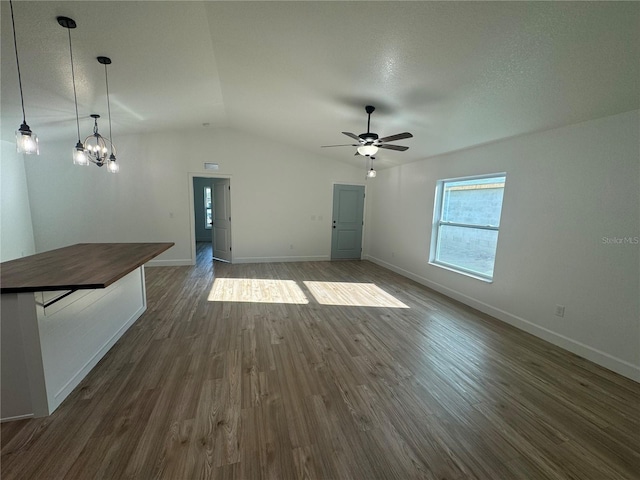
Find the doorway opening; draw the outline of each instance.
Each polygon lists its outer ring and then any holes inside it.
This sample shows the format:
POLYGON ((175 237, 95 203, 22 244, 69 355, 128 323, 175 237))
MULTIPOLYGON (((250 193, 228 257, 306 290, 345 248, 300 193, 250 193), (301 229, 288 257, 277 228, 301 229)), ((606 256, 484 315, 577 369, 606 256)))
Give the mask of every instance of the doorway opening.
POLYGON ((231 211, 230 178, 216 175, 200 174, 189 174, 190 212, 191 261, 194 265, 201 262, 215 260, 232 263, 231 233, 231 211))

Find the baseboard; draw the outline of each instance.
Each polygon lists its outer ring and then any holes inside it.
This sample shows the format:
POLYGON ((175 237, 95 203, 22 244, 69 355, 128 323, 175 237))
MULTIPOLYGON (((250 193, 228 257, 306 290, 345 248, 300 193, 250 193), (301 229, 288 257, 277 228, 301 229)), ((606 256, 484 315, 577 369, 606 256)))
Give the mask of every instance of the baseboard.
POLYGON ((540 326, 528 320, 495 307, 469 296, 409 271, 370 255, 366 255, 362 258, 394 272, 413 280, 423 285, 513 326, 582 357, 637 382, 640 382, 640 367, 567 337, 540 326))
POLYGON ((3 418, 0 419, 0 423, 21 420, 25 419, 32 418, 34 417, 33 413, 29 413, 31 414, 27 414, 9 417, 3 418))
POLYGON ((145 264, 145 267, 173 266, 191 266, 195 263, 190 259, 166 260, 160 260, 154 259, 145 264))
POLYGON ((267 257, 233 257, 233 263, 264 263, 287 262, 296 262, 319 261, 330 261, 330 255, 320 255, 318 256, 289 256, 267 257))

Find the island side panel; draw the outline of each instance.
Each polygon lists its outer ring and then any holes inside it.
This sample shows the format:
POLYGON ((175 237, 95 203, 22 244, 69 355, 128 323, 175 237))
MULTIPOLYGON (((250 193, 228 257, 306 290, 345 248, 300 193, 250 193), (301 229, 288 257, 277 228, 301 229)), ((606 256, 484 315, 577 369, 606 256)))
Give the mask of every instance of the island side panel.
POLYGON ((40 333, 48 409, 48 415, 53 412, 146 309, 144 268, 141 266, 105 289, 80 290, 44 309, 41 303, 37 306, 38 326, 40 333))
POLYGON ((14 294, 3 294, 0 302, 1 334, 0 421, 17 420, 34 416, 35 409, 46 415, 47 409, 45 388, 34 293, 18 293, 14 294), (33 393, 40 401, 33 401, 33 393))

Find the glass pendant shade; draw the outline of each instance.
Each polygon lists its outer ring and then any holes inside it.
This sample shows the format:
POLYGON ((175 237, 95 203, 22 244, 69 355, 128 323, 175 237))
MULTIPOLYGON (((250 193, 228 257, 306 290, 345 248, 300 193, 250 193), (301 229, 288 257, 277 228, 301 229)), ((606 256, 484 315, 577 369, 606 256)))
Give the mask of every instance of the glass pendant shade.
POLYGON ((37 135, 34 134, 26 123, 23 123, 20 127, 18 131, 16 131, 16 144, 18 153, 39 155, 39 147, 37 135))
POLYGON ((86 153, 82 144, 82 143, 78 142, 75 147, 73 151, 73 163, 76 165, 85 166, 89 165, 89 161, 86 153))
POLYGON ((370 178, 375 178, 377 174, 377 173, 372 167, 367 173, 367 177, 370 178))
POLYGON ((116 157, 112 154, 111 154, 108 161, 107 168, 110 173, 118 173, 119 171, 119 165, 116 161, 116 157))
POLYGON ((359 147, 358 146, 357 150, 360 155, 367 156, 375 155, 379 148, 373 145, 364 145, 359 147))

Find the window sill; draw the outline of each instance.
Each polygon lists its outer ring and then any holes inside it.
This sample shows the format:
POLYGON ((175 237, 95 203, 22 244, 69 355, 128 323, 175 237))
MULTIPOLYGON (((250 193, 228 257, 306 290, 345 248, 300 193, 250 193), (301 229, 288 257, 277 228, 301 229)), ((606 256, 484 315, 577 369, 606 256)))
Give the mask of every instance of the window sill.
POLYGON ((493 278, 482 277, 482 276, 463 270, 454 267, 447 264, 432 261, 427 262, 431 265, 459 274, 487 283, 492 284, 493 282, 493 278))

